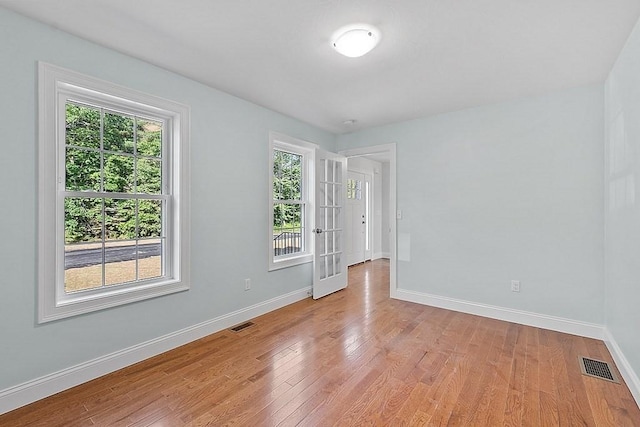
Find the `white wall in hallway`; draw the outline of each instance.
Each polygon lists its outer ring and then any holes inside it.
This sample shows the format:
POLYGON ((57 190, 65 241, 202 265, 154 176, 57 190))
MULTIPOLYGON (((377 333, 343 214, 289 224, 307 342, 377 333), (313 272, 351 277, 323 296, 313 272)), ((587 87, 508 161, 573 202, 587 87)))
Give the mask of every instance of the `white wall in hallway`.
POLYGON ((389 202, 390 190, 390 162, 383 162, 381 170, 381 177, 380 179, 382 188, 381 191, 382 195, 381 204, 381 255, 387 258, 391 256, 390 239, 390 213, 389 208, 390 200, 389 202))

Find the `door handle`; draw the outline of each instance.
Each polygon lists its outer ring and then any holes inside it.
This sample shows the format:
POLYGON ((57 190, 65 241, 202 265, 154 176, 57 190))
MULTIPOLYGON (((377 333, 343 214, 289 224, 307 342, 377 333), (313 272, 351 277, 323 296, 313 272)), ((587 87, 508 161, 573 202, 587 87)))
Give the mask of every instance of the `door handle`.
POLYGON ((321 234, 323 231, 322 229, 318 228, 314 229, 313 232, 317 234, 321 234))

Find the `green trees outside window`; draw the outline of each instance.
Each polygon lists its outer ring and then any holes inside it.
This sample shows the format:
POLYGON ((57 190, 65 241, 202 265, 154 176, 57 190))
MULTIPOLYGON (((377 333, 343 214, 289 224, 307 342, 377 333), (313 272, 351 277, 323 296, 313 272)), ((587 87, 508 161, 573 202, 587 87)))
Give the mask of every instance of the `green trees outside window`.
MULTIPOLYGON (((162 123, 155 121, 107 111, 103 109, 68 102, 66 106, 66 121, 65 185, 67 191, 86 192, 107 192, 131 194, 160 194, 162 190, 162 123)), ((154 200, 146 200, 86 197, 66 197, 65 202, 65 240, 67 244, 82 242, 100 241, 103 237, 107 240, 135 239, 161 236, 162 227, 161 202, 154 200)))
POLYGON ((304 244, 303 234, 304 210, 304 202, 302 198, 303 188, 303 155, 273 149, 273 232, 274 236, 273 247, 276 256, 300 252, 303 250, 304 244))
POLYGON ((162 172, 163 122, 72 102, 67 102, 65 110, 65 191, 64 204, 65 226, 65 292, 75 292, 159 277, 163 275, 162 247, 164 240, 163 229, 163 211, 165 204, 162 193, 162 172))

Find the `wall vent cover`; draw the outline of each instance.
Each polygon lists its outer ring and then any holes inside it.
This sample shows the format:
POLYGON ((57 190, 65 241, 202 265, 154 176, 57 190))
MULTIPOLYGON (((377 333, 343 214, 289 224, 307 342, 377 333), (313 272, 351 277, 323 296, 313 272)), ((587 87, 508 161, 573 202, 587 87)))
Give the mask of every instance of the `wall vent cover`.
POLYGON ((245 323, 238 325, 234 327, 230 328, 231 331, 238 332, 243 330, 249 327, 254 325, 254 323, 252 322, 245 322, 245 323))
POLYGON ((602 379, 616 383, 620 383, 613 370, 610 365, 606 362, 580 356, 579 358, 580 366, 581 370, 584 375, 590 376, 602 379))

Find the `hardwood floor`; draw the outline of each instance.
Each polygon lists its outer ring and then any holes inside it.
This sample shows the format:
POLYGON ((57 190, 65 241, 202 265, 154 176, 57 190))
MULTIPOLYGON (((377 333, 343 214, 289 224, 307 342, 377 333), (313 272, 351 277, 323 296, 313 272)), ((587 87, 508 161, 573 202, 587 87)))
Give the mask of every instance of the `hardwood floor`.
POLYGON ((604 344, 600 341, 388 299, 388 262, 380 260, 351 267, 349 288, 317 301, 308 299, 252 320, 256 324, 238 333, 226 330, 1 416, 0 426, 218 426, 223 425, 256 426, 330 426, 334 425, 449 426, 640 426, 640 411, 626 386, 581 375, 578 363, 578 355, 613 362, 604 344))

